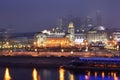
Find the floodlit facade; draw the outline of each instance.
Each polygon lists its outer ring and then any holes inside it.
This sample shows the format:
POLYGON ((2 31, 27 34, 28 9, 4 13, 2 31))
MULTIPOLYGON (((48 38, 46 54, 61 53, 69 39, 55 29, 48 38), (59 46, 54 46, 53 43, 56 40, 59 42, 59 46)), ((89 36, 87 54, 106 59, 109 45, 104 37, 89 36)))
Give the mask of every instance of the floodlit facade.
POLYGON ((86 43, 87 39, 87 37, 85 33, 83 32, 75 32, 75 28, 73 22, 70 22, 68 26, 68 32, 54 32, 46 30, 42 31, 42 32, 35 35, 34 46, 39 47, 47 47, 45 48, 49 47, 47 48, 51 47, 49 48, 54 47, 69 48, 70 47, 78 47, 79 48, 89 43, 86 43))
POLYGON ((103 26, 98 26, 100 27, 96 27, 92 30, 88 31, 87 38, 87 39, 89 43, 94 42, 99 42, 106 43, 108 38, 107 33, 107 32, 103 26))
POLYGON ((69 47, 74 46, 74 26, 72 22, 71 21, 68 27, 68 32, 67 33, 65 32, 53 32, 45 30, 46 31, 42 31, 42 33, 36 34, 35 37, 34 46, 41 47, 69 47))
POLYGON ((114 40, 117 40, 115 41, 120 42, 120 31, 115 31, 114 30, 113 35, 114 40))
POLYGON ((84 33, 76 33, 75 36, 75 40, 74 41, 75 45, 83 45, 84 40, 87 40, 87 35, 84 33))
POLYGON ((69 43, 69 39, 67 37, 64 33, 58 33, 60 34, 56 33, 52 33, 48 34, 42 33, 40 33, 35 36, 34 46, 39 47, 49 47, 47 48, 51 47, 49 48, 54 47, 66 47, 70 44, 67 43, 69 43))

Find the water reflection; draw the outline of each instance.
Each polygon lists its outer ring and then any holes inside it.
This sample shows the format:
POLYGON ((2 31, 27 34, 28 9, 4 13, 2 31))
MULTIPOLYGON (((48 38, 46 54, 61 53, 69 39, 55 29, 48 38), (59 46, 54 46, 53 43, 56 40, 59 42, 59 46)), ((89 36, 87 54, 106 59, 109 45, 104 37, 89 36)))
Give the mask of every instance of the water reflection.
POLYGON ((67 71, 64 69, 60 67, 59 70, 59 80, 75 80, 74 74, 73 74, 68 71, 67 71), (66 77, 67 76, 69 77, 66 77))
POLYGON ((69 80, 74 80, 74 75, 72 74, 70 74, 69 80))
POLYGON ((33 80, 40 80, 40 76, 37 71, 36 68, 34 68, 32 74, 33 80))
POLYGON ((95 72, 94 76, 97 77, 97 72, 95 72))
POLYGON ((116 73, 115 71, 113 75, 114 79, 114 80, 118 80, 118 78, 116 74, 116 73))
POLYGON ((103 72, 97 71, 91 72, 87 71, 87 73, 85 70, 85 74, 81 73, 83 74, 79 73, 79 80, 120 80, 120 77, 118 75, 120 74, 117 72, 111 72, 101 71, 103 72))
POLYGON ((89 72, 88 70, 87 73, 85 76, 85 80, 89 80, 89 78, 91 74, 90 70, 89 72))
POLYGON ((113 73, 115 72, 111 72, 111 76, 113 77, 113 73))
POLYGON ((91 72, 89 71, 88 70, 87 75, 90 76, 91 72))
POLYGON ((59 68, 53 68, 49 69, 45 68, 39 68, 38 71, 35 67, 34 69, 32 68, 28 69, 24 68, 25 69, 21 68, 23 69, 15 68, 5 68, 5 71, 4 68, 3 68, 1 69, 0 70, 0 80, 120 80, 120 74, 119 72, 111 71, 107 72, 109 71, 94 71, 88 70, 90 71, 83 70, 79 72, 75 72, 75 71, 68 70, 61 68, 57 69, 59 68), (3 75, 4 72, 4 77, 3 75), (11 77, 12 75, 12 79, 11 77), (31 71, 32 69, 32 72, 31 71), (25 74, 22 74, 23 73, 25 74), (32 77, 31 75, 32 74, 32 77))
POLYGON ((104 78, 105 77, 105 73, 103 71, 102 73, 102 78, 104 78))
POLYGON ((85 75, 85 80, 89 80, 89 76, 87 75, 85 75))
POLYGON ((5 69, 4 80, 11 80, 11 78, 10 73, 8 68, 5 69))
POLYGON ((59 80, 64 80, 65 69, 64 71, 64 69, 60 67, 59 72, 59 80))

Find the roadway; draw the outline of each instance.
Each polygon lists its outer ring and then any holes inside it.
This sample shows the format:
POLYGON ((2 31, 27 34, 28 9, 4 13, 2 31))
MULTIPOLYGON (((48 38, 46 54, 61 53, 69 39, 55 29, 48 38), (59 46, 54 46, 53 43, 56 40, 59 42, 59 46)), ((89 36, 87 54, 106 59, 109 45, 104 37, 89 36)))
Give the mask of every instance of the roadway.
POLYGON ((72 52, 0 52, 0 56, 34 56, 32 57, 41 56, 46 56, 47 57, 51 56, 60 57, 70 57, 68 56, 73 57, 120 57, 120 53, 118 52, 103 51, 98 51, 84 52, 76 52, 70 51, 72 52))

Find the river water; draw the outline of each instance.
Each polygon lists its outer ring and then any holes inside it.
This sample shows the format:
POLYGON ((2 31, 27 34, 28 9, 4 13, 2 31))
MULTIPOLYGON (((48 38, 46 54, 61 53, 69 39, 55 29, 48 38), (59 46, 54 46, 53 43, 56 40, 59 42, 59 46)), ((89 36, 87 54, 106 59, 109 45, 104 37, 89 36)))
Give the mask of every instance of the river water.
POLYGON ((98 71, 82 70, 83 71, 78 70, 78 72, 70 71, 71 70, 66 70, 62 68, 19 68, 21 67, 17 68, 3 67, 1 67, 0 70, 0 80, 120 80, 120 73, 118 72, 113 71, 109 72, 103 71, 98 71))

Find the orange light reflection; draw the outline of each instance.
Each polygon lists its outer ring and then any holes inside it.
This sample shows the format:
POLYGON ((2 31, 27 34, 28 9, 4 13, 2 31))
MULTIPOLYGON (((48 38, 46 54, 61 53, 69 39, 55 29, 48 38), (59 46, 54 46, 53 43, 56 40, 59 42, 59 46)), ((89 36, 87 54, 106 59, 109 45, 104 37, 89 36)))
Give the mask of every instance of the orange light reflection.
POLYGON ((118 80, 118 78, 115 72, 113 75, 114 76, 114 80, 118 80))
POLYGON ((103 71, 102 73, 102 78, 104 78, 105 77, 105 73, 103 71))
POLYGON ((70 80, 74 80, 74 75, 72 74, 70 74, 70 80))
POLYGON ((65 70, 62 68, 60 68, 59 71, 59 80, 64 80, 64 78, 65 70))
POLYGON ((6 68, 4 76, 4 80, 11 80, 11 76, 10 75, 9 70, 10 69, 6 68))
POLYGON ((37 68, 34 68, 32 74, 33 80, 40 80, 40 75, 38 75, 38 73, 36 69, 37 68))
POLYGON ((97 76, 97 72, 96 71, 94 75, 95 75, 96 78, 97 76))

